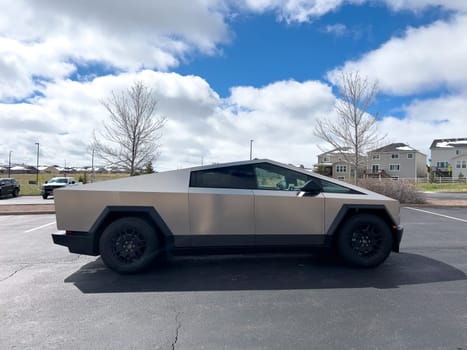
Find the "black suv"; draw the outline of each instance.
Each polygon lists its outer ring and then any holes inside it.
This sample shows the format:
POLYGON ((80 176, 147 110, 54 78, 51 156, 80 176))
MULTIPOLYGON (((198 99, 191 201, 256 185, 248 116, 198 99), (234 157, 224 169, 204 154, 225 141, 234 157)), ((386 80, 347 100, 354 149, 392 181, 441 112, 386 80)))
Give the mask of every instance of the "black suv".
POLYGON ((0 178, 0 196, 13 195, 11 196, 16 197, 19 195, 20 189, 20 185, 15 179, 11 178, 0 178))

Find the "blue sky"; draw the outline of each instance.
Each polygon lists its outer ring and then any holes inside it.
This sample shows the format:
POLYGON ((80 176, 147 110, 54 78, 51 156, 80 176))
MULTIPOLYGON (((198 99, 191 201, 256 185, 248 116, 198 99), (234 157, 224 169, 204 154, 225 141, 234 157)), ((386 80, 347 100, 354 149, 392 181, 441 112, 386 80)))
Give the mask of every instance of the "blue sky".
POLYGON ((281 80, 293 79, 301 81, 325 79, 325 73, 348 60, 357 59, 367 52, 378 47, 394 36, 402 35, 407 27, 412 26, 417 27, 426 25, 436 20, 448 18, 451 13, 438 7, 429 7, 418 13, 408 10, 396 12, 384 5, 375 5, 357 6, 347 5, 310 22, 302 23, 290 23, 278 22, 277 15, 272 13, 233 18, 229 23, 233 34, 230 42, 219 46, 220 53, 214 56, 192 55, 174 71, 184 74, 194 74, 204 77, 222 97, 227 97, 231 86, 251 85, 259 87, 281 80))
POLYGON ((378 127, 381 133, 388 134, 387 142, 405 142, 429 155, 429 146, 434 138, 466 137, 467 83, 467 1, 449 0, 192 0, 189 7, 184 0, 162 1, 136 0, 131 4, 122 0, 81 1, 77 2, 18 0, 13 3, 0 0, 0 117, 3 138, 0 142, 0 164, 5 164, 11 149, 16 163, 35 164, 35 141, 41 144, 41 164, 90 165, 88 146, 93 132, 98 131, 108 118, 100 102, 114 90, 125 89, 138 79, 152 87, 159 97, 158 112, 168 118, 161 144, 161 155, 155 167, 162 170, 213 162, 240 160, 249 157, 249 140, 254 139, 254 155, 311 167, 321 151, 329 147, 312 133, 317 119, 335 118, 334 104, 338 98, 337 78, 342 72, 357 71, 380 84, 380 92, 370 112, 378 112, 378 127))

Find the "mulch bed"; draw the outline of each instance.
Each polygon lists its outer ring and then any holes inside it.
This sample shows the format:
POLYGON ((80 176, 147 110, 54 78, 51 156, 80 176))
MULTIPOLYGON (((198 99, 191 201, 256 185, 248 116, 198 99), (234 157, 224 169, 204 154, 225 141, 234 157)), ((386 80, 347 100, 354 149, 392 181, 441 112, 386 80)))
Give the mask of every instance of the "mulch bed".
POLYGON ((19 205, 0 205, 0 215, 26 214, 51 214, 55 213, 55 208, 54 204, 23 204, 19 205))

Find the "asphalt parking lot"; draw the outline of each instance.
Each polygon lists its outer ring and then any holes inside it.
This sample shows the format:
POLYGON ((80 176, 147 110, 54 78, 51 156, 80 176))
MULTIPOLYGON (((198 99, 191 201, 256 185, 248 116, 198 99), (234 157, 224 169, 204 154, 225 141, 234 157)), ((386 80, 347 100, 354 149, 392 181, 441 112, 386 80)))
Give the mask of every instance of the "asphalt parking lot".
POLYGON ((392 254, 385 264, 376 269, 366 270, 349 268, 332 259, 318 256, 298 255, 291 256, 277 255, 178 257, 145 273, 132 276, 120 276, 106 269, 99 258, 69 254, 65 248, 53 245, 49 235, 56 230, 54 215, 0 215, 0 317, 1 321, 0 349, 313 349, 467 349, 467 208, 423 208, 401 208, 402 222, 405 232, 400 254, 392 254))

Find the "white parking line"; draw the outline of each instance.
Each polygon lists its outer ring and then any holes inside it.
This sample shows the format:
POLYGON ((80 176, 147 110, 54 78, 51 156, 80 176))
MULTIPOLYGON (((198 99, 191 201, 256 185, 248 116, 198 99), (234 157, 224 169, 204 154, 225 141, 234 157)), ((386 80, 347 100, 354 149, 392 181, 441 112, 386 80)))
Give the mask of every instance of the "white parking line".
POLYGON ((411 207, 403 207, 407 209, 408 209, 425 213, 429 214, 446 218, 450 219, 467 223, 467 220, 442 214, 425 210, 420 209, 411 207))
POLYGON ((23 232, 28 233, 29 233, 43 228, 48 226, 56 224, 56 221, 46 224, 30 229, 26 231, 23 232))

